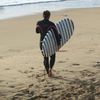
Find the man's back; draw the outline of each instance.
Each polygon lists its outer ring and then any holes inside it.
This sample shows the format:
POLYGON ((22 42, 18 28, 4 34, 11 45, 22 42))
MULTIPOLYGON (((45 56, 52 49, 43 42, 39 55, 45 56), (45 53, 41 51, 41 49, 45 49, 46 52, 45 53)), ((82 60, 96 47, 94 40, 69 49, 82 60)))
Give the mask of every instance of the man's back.
POLYGON ((36 32, 41 34, 40 40, 41 42, 44 38, 49 29, 54 28, 56 28, 55 24, 52 22, 46 19, 39 21, 37 24, 36 32))

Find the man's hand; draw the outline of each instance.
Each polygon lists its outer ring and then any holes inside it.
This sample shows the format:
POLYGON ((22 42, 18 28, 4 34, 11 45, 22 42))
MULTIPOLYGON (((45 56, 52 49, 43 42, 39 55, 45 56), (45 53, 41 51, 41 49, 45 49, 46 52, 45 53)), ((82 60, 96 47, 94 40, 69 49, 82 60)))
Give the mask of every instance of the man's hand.
POLYGON ((58 52, 61 46, 59 44, 57 50, 58 52))

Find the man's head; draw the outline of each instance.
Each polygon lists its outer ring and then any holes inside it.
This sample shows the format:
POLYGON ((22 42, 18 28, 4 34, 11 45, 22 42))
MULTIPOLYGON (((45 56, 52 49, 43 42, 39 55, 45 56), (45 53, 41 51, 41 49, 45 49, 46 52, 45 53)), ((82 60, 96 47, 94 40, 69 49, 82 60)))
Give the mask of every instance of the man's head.
POLYGON ((49 19, 50 17, 50 11, 47 10, 43 12, 43 15, 44 19, 49 19))

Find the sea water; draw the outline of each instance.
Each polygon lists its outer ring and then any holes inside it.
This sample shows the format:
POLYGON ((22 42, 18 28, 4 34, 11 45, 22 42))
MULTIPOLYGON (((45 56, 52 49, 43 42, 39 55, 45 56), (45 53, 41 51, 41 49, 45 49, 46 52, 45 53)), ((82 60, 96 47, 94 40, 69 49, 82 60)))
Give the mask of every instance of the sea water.
POLYGON ((43 12, 43 11, 49 9, 47 10, 53 11, 65 9, 80 8, 87 8, 96 7, 100 7, 100 0, 0 0, 0 20, 5 19, 11 18, 14 17, 22 16, 26 15, 30 15, 38 13, 43 12))

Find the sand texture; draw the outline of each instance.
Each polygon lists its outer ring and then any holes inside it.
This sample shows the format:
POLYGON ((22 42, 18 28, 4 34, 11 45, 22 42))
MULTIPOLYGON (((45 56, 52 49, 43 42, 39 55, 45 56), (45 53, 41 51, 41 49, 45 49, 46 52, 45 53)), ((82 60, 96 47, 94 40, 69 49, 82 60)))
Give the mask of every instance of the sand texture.
POLYGON ((57 22, 58 20, 67 16, 73 20, 75 25, 75 29, 74 34, 70 40, 64 45, 56 55, 56 62, 53 71, 53 77, 49 79, 44 70, 44 67, 42 63, 43 62, 43 58, 40 51, 39 46, 39 38, 40 38, 39 34, 35 33, 36 22, 41 19, 42 19, 42 15, 41 13, 36 15, 27 16, 9 19, 0 21, 0 100, 100 100, 100 8, 93 8, 89 9, 75 9, 65 10, 53 12, 50 20, 57 22))

